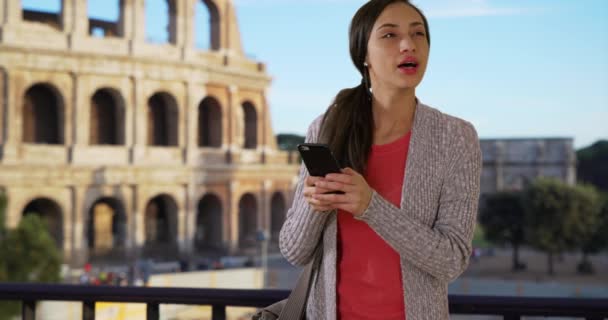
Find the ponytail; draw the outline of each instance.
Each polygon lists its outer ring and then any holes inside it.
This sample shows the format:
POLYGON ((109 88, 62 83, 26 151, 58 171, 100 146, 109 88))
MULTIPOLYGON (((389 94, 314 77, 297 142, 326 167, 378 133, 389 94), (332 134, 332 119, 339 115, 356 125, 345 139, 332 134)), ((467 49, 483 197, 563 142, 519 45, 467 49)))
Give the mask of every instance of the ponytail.
POLYGON ((320 142, 327 143, 342 167, 349 167, 362 174, 364 173, 367 165, 367 161, 373 140, 373 121, 371 99, 370 92, 364 80, 360 85, 356 87, 341 90, 337 95, 334 101, 324 115, 320 135, 320 142))

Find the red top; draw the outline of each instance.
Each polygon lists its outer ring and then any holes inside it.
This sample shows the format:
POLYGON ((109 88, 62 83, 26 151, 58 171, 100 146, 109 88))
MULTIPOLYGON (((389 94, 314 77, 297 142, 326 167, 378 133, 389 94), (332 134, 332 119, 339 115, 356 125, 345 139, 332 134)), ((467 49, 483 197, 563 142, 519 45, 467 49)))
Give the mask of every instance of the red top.
MULTIPOLYGON (((364 222, 354 219, 351 213, 338 210, 337 307, 338 319, 346 320, 355 319, 370 319, 401 320, 405 319, 405 311, 399 254, 364 222)), ((368 184, 387 200, 396 206, 400 207, 404 174, 410 138, 410 132, 395 141, 384 145, 373 145, 368 161, 367 169, 364 175, 368 184)))

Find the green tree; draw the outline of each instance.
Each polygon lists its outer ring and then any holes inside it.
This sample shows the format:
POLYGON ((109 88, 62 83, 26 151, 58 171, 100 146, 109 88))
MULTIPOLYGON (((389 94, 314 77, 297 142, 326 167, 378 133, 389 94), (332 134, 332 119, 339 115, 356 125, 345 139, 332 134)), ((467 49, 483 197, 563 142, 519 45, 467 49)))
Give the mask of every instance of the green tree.
MULTIPOLYGON (((36 214, 28 214, 24 216, 16 229, 8 230, 0 243, 0 282, 58 282, 60 279, 60 270, 61 258, 59 250, 41 218, 36 214)), ((20 304, 14 302, 0 301, 0 318, 5 317, 9 318, 18 313, 20 304)))
POLYGON ((598 253, 608 247, 608 194, 603 194, 601 198, 601 208, 599 211, 596 227, 594 232, 582 243, 582 257, 581 261, 577 267, 578 273, 586 273, 591 274, 595 272, 592 264, 588 257, 589 255, 598 253))
POLYGON ((608 164, 608 140, 599 140, 590 146, 577 151, 577 177, 579 181, 593 184, 599 189, 604 192, 608 192, 608 164))
POLYGON ((525 231, 530 244, 548 253, 548 271, 549 275, 554 275, 554 255, 569 249, 576 249, 581 247, 583 242, 594 232, 598 211, 593 209, 597 202, 597 193, 588 186, 570 186, 555 179, 541 178, 532 183, 525 193, 524 204, 526 208, 526 227, 525 231))
POLYGON ((297 145, 305 142, 305 137, 300 135, 292 134, 278 134, 276 137, 278 146, 281 150, 289 152, 289 163, 299 163, 301 160, 300 155, 297 151, 297 145))
POLYGON ((60 253, 43 220, 36 214, 25 214, 18 227, 8 232, 5 239, 0 246, 0 256, 6 257, 5 261, 7 273, 10 276, 9 281, 20 282, 59 282, 61 259, 60 253))
POLYGON ((277 142, 279 149, 287 151, 297 151, 297 145, 305 142, 305 137, 300 135, 292 134, 278 134, 277 137, 277 142))
POLYGON ((512 271, 517 271, 525 269, 525 264, 521 263, 519 259, 519 248, 524 242, 525 238, 524 227, 525 211, 522 199, 521 194, 517 192, 509 192, 505 191, 492 194, 486 197, 482 211, 480 213, 480 222, 484 229, 486 239, 498 245, 503 245, 507 244, 511 245, 513 249, 512 266, 512 271))

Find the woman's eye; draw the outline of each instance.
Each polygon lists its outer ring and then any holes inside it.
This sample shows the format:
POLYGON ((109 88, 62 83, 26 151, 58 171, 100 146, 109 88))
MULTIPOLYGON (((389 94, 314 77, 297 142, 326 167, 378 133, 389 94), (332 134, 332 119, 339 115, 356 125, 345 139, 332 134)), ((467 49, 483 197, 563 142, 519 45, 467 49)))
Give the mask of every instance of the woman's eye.
POLYGON ((383 34, 382 38, 391 38, 395 37, 395 34, 391 33, 388 33, 384 35, 383 34))
POLYGON ((420 31, 419 31, 415 33, 415 35, 420 36, 425 36, 425 33, 420 31))

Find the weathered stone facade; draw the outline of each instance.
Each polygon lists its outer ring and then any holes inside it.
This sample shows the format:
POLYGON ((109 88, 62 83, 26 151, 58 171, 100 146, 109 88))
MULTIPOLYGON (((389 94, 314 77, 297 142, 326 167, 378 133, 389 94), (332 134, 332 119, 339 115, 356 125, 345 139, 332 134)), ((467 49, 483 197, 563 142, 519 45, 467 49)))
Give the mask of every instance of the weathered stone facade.
POLYGON ((255 231, 265 228, 276 236, 291 196, 298 165, 291 163, 287 154, 278 150, 272 129, 266 92, 271 82, 263 64, 244 57, 233 3, 229 0, 168 0, 170 9, 169 44, 153 44, 145 42, 144 0, 120 0, 120 21, 109 23, 87 18, 87 0, 63 0, 60 15, 50 15, 23 10, 19 0, 0 0, 0 185, 8 196, 6 227, 14 228, 26 212, 35 212, 44 216, 68 263, 77 265, 88 259, 111 254, 123 257, 148 253, 169 256, 203 254, 207 252, 236 253, 255 246, 255 231), (198 1, 203 1, 210 12, 211 50, 201 51, 194 47, 194 8, 198 1), (105 37, 92 36, 92 26, 104 29, 105 37))
POLYGON ((486 194, 506 190, 521 190, 528 184, 538 177, 549 177, 558 179, 569 184, 574 184, 576 180, 576 156, 573 146, 573 138, 529 138, 527 139, 481 139, 480 141, 483 157, 483 167, 481 179, 481 194, 486 194))

